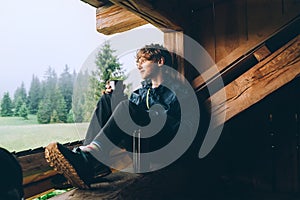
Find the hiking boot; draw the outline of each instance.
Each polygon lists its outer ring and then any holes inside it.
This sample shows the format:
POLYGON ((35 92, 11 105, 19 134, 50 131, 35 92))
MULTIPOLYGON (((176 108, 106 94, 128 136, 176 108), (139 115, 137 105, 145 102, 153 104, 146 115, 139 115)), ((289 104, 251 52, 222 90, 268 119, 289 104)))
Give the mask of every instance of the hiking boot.
POLYGON ((88 152, 83 152, 80 148, 76 148, 76 149, 72 151, 66 147, 59 143, 51 143, 46 147, 45 152, 45 157, 50 166, 54 168, 59 173, 63 174, 72 185, 79 188, 84 189, 88 189, 92 183, 96 183, 97 179, 107 175, 111 173, 110 168, 103 164, 95 158, 88 152))

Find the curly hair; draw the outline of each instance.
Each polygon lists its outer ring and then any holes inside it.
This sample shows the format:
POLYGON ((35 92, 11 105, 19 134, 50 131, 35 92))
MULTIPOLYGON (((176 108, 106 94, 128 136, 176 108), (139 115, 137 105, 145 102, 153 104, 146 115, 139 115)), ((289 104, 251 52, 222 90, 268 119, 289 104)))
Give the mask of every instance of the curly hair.
POLYGON ((136 62, 138 62, 141 57, 142 57, 148 60, 155 61, 155 62, 161 60, 159 59, 163 58, 165 62, 164 64, 170 67, 173 67, 172 62, 172 58, 170 53, 166 48, 159 44, 148 44, 150 45, 146 45, 142 48, 137 51, 136 56, 136 62))

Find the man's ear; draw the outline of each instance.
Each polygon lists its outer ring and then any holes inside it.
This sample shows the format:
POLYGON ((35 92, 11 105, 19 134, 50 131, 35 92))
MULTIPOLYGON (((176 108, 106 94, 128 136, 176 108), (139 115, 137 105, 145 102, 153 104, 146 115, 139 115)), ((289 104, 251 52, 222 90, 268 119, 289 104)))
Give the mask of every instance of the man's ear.
POLYGON ((158 61, 158 66, 160 67, 164 65, 165 64, 165 60, 162 56, 158 61))

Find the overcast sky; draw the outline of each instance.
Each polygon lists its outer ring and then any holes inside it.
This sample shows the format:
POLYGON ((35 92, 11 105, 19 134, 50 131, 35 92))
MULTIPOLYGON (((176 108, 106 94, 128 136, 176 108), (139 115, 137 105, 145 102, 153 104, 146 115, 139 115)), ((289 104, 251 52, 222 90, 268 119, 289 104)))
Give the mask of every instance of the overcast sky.
MULTIPOLYGON (((104 40, 109 40, 108 36, 102 35, 96 31, 96 25, 95 8, 79 0, 53 0, 49 1, 39 0, 27 0, 25 1, 1 1, 0 8, 0 98, 6 91, 10 92, 11 98, 16 88, 20 86, 23 80, 27 89, 29 88, 31 80, 33 74, 42 79, 43 75, 49 66, 55 69, 58 75, 61 73, 65 65, 68 65, 73 72, 74 68, 77 72, 83 67, 84 63, 93 63, 94 56, 90 55, 102 44, 104 40)), ((131 36, 127 37, 118 34, 114 40, 114 48, 127 47, 118 52, 124 54, 131 51, 134 47, 141 44, 135 41, 142 41, 131 36), (127 44, 136 43, 132 47, 127 44)), ((146 43, 150 41, 162 42, 162 34, 156 30, 153 32, 148 32, 146 43)))

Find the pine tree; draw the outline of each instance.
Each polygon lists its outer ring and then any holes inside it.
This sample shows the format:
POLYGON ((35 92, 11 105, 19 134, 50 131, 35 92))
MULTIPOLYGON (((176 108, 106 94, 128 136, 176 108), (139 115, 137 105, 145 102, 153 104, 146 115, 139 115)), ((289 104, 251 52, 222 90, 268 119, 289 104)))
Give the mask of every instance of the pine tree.
POLYGON ((57 81, 57 76, 55 70, 50 67, 49 67, 45 73, 45 80, 42 84, 42 94, 43 99, 40 101, 38 109, 37 116, 38 122, 43 124, 50 123, 53 111, 55 108, 56 101, 57 81))
POLYGON ((4 117, 13 116, 13 112, 12 107, 13 109, 12 101, 9 95, 9 92, 6 92, 3 97, 2 101, 1 102, 1 112, 0 112, 2 117, 4 117))
POLYGON ((111 80, 122 80, 125 78, 124 73, 125 72, 121 69, 121 65, 117 57, 117 56, 114 55, 115 51, 111 47, 110 43, 107 40, 102 46, 99 51, 96 57, 96 61, 95 62, 97 66, 96 70, 92 72, 92 75, 90 80, 91 84, 91 91, 94 95, 93 94, 96 103, 100 97, 101 97, 102 93, 105 89, 105 87, 106 81, 111 80))
POLYGON ((38 122, 42 124, 46 124, 50 123, 52 114, 51 103, 49 98, 44 98, 46 99, 41 100, 39 106, 37 114, 37 118, 38 122))
POLYGON ((65 100, 63 96, 59 90, 57 90, 56 95, 56 103, 55 103, 53 112, 52 116, 56 115, 57 120, 52 122, 67 122, 67 117, 68 113, 66 104, 65 100))
POLYGON ((28 119, 28 113, 29 113, 28 109, 26 105, 26 103, 23 103, 21 107, 20 106, 19 116, 25 119, 28 119))
POLYGON ((54 123, 60 122, 59 121, 57 111, 55 109, 52 111, 51 120, 50 121, 54 123))
POLYGON ((29 113, 32 114, 36 114, 38 110, 38 108, 40 101, 42 98, 42 92, 40 80, 35 76, 33 74, 30 88, 28 94, 28 101, 29 113))
POLYGON ((44 76, 45 77, 45 81, 43 85, 44 94, 43 98, 47 98, 51 101, 50 105, 52 111, 54 108, 55 99, 56 95, 57 83, 57 75, 55 71, 55 70, 50 67, 49 67, 46 72, 44 76))
POLYGON ((23 104, 23 103, 27 104, 28 102, 27 97, 27 93, 25 87, 24 82, 22 82, 21 86, 17 88, 14 94, 13 104, 14 110, 14 116, 19 116, 19 111, 21 107, 23 104))
POLYGON ((67 117, 67 123, 74 123, 75 122, 74 118, 74 114, 72 109, 71 109, 68 114, 67 117))
POLYGON ((108 80, 124 80, 125 78, 124 72, 121 67, 121 65, 116 55, 114 55, 115 51, 111 47, 110 43, 106 41, 101 47, 96 57, 95 63, 97 67, 92 73, 89 79, 89 88, 86 96, 84 108, 85 114, 83 119, 89 121, 93 110, 95 107, 97 102, 102 95, 102 92, 105 91, 105 85, 108 80))
POLYGON ((26 103, 22 98, 21 96, 17 96, 16 98, 18 99, 15 100, 14 107, 15 107, 14 112, 14 116, 20 116, 19 114, 21 113, 19 113, 21 108, 23 104, 27 104, 26 103))
POLYGON ((89 85, 89 78, 90 76, 87 70, 83 72, 81 71, 79 72, 75 79, 76 80, 74 83, 74 90, 72 104, 72 109, 74 116, 74 121, 76 122, 78 122, 89 121, 84 119, 84 113, 86 113, 88 111, 84 112, 84 107, 87 101, 86 99, 87 97, 87 93, 89 85))
POLYGON ((71 108, 72 108, 72 103, 73 87, 74 79, 72 75, 72 74, 69 73, 69 69, 68 65, 66 65, 62 74, 61 74, 58 82, 58 86, 61 93, 64 99, 66 105, 66 109, 68 113, 71 108))
POLYGON ((52 112, 55 107, 56 99, 57 79, 57 75, 55 71, 55 70, 50 67, 49 67, 44 76, 45 76, 44 89, 44 94, 43 98, 48 99, 49 103, 50 110, 51 110, 52 112))
POLYGON ((21 86, 17 88, 14 94, 14 100, 13 102, 16 107, 16 105, 17 101, 21 101, 26 103, 27 105, 27 93, 25 87, 24 82, 22 82, 21 86))

